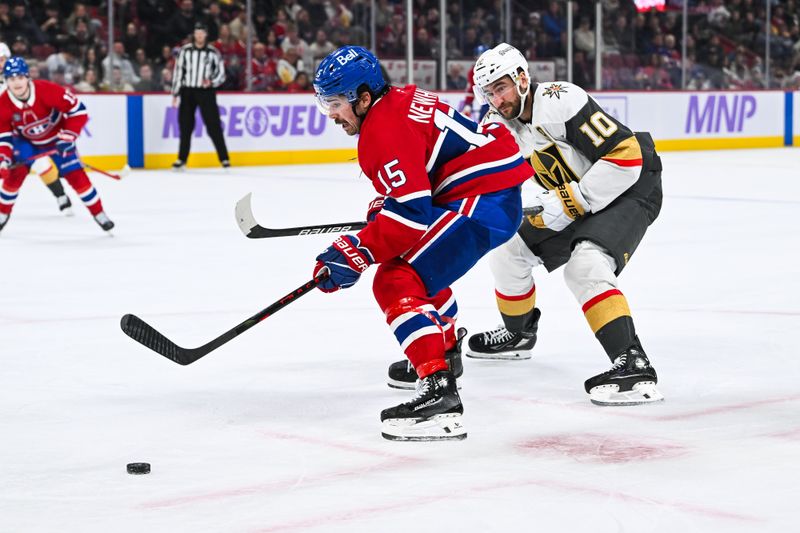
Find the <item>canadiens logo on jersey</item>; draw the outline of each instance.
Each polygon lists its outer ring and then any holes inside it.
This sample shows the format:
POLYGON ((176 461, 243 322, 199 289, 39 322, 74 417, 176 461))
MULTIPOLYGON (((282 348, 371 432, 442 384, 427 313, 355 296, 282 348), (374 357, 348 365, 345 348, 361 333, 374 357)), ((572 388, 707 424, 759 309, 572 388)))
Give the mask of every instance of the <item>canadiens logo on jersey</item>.
POLYGON ((55 111, 48 116, 37 120, 35 114, 30 111, 24 111, 21 123, 15 125, 22 136, 30 140, 35 141, 52 137, 54 128, 61 118, 61 113, 55 111))
POLYGON ((566 161, 559 147, 555 144, 550 144, 542 150, 535 150, 531 155, 530 162, 536 172, 534 179, 543 187, 547 189, 553 189, 561 185, 574 181, 579 181, 580 177, 573 171, 566 161))

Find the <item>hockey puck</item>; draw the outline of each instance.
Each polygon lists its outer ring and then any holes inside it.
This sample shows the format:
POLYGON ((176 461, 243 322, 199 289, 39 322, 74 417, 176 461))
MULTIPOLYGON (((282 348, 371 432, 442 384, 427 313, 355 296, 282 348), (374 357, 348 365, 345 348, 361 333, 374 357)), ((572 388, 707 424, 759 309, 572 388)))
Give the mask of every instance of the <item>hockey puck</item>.
POLYGON ((127 464, 127 471, 129 474, 140 475, 145 474, 149 474, 151 470, 151 464, 142 462, 138 462, 136 463, 131 463, 127 464))

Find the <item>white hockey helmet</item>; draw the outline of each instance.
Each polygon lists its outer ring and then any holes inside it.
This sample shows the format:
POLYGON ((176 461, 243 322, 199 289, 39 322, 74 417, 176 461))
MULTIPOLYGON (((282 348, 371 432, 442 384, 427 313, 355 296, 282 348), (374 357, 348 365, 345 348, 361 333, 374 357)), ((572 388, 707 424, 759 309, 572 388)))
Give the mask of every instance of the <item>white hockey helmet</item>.
POLYGON ((11 52, 8 46, 8 45, 3 42, 0 42, 0 57, 7 59, 11 57, 11 52))
POLYGON ((518 49, 508 43, 502 43, 486 51, 477 59, 474 69, 474 93, 483 102, 490 103, 483 92, 483 88, 507 75, 511 78, 524 102, 530 87, 523 93, 520 88, 520 73, 524 72, 528 80, 530 80, 528 61, 518 49))

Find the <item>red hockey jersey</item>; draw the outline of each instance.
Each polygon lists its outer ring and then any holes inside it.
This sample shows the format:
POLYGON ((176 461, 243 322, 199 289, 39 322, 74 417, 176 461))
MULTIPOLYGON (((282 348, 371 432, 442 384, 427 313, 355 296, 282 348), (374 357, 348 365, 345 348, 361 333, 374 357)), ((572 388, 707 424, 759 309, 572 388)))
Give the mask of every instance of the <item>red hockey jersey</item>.
POLYGON ((517 186, 534 175, 532 167, 524 161, 514 138, 504 125, 496 124, 481 126, 460 114, 433 94, 410 85, 403 88, 393 87, 387 94, 376 101, 362 124, 358 147, 360 166, 379 194, 387 196, 380 214, 358 234, 362 245, 368 248, 376 262, 382 262, 400 255, 418 241, 433 222, 432 205, 443 205, 461 199, 498 191, 517 186))
POLYGON ((31 93, 27 101, 20 101, 7 90, 0 95, 0 159, 12 157, 12 135, 16 134, 35 145, 40 146, 55 142, 60 131, 67 130, 78 136, 88 120, 88 115, 85 107, 72 92, 52 82, 43 80, 31 80, 31 93))

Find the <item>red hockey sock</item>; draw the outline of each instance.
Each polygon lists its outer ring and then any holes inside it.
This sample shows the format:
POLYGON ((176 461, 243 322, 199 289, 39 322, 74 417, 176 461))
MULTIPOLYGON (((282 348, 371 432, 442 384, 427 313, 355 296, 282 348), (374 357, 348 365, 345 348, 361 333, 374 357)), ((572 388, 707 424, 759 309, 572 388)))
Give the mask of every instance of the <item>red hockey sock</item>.
POLYGON ((65 175, 65 179, 76 192, 92 215, 95 216, 103 211, 103 206, 98 193, 94 187, 83 169, 77 169, 65 175))
POLYGON ((452 296, 448 289, 441 292, 432 298, 427 296, 426 288, 415 270, 407 263, 399 258, 380 265, 376 273, 373 290, 377 301, 386 315, 387 321, 406 355, 421 378, 448 367, 444 358, 445 352, 445 334, 436 303, 443 306, 452 296))

